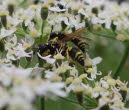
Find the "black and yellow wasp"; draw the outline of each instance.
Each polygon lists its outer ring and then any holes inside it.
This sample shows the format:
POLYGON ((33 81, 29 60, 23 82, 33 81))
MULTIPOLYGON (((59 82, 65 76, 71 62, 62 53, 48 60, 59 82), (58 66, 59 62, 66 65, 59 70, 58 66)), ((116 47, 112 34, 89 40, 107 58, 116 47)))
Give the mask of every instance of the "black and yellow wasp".
POLYGON ((81 28, 70 34, 60 33, 51 33, 49 39, 48 37, 48 42, 44 44, 39 44, 38 46, 40 54, 44 56, 49 54, 54 55, 58 54, 57 53, 57 50, 60 50, 58 51, 62 50, 62 53, 60 53, 64 56, 68 56, 71 57, 72 60, 77 62, 84 67, 85 66, 84 55, 86 48, 87 45, 88 47, 88 43, 86 43, 84 38, 80 37, 79 34, 80 34, 85 30, 81 28), (68 46, 66 42, 69 41, 73 43, 74 43, 75 46, 74 47, 70 46, 68 46))

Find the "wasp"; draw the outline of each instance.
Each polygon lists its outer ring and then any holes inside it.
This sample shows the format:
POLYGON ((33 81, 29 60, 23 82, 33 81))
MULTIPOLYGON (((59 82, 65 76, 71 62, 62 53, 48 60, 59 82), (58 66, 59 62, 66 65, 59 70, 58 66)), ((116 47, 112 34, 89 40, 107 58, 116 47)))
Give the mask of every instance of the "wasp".
POLYGON ((52 56, 57 54, 58 53, 57 50, 61 50, 63 52, 61 54, 64 56, 68 57, 67 58, 71 57, 73 61, 76 61, 77 62, 84 67, 85 66, 84 62, 84 58, 83 54, 78 48, 69 46, 61 46, 59 43, 55 42, 57 43, 50 42, 48 43, 38 45, 40 54, 43 56, 47 56, 47 55, 51 54, 52 56))
POLYGON ((90 40, 89 39, 81 37, 81 36, 78 35, 83 32, 84 32, 84 28, 80 28, 82 29, 79 29, 74 32, 70 34, 60 33, 51 33, 49 38, 48 41, 53 40, 54 39, 55 41, 55 39, 59 42, 63 44, 65 43, 63 42, 72 41, 70 42, 74 43, 74 45, 76 45, 84 54, 86 51, 86 47, 90 45, 86 42, 86 40, 90 40))
POLYGON ((84 67, 85 65, 84 59, 85 47, 89 44, 87 43, 86 43, 82 37, 78 36, 80 33, 84 32, 84 29, 79 29, 74 32, 70 34, 60 33, 51 33, 48 39, 48 42, 44 44, 41 44, 37 47, 39 47, 40 54, 44 56, 45 55, 51 54, 52 55, 56 55, 57 53, 57 49, 60 50, 62 50, 62 55, 68 57, 68 56, 72 58, 72 60, 77 62, 82 66, 84 67), (73 42, 76 46, 77 47, 72 47, 67 45, 66 42, 69 41, 73 42))

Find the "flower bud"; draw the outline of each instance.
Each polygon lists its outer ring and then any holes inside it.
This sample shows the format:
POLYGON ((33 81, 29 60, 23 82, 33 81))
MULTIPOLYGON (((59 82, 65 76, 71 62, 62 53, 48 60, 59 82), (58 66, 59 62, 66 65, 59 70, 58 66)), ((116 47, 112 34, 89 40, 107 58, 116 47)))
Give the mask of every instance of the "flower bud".
POLYGON ((86 88, 83 93, 86 95, 91 95, 91 94, 93 91, 94 90, 90 87, 88 88, 86 88))
POLYGON ((85 21, 85 27, 89 30, 91 30, 93 28, 93 24, 91 22, 91 20, 90 22, 87 18, 85 21))
POLYGON ((1 16, 1 22, 2 24, 6 29, 7 25, 7 19, 6 15, 2 15, 4 16, 1 16))
POLYGON ((75 32, 76 30, 74 26, 72 29, 72 32, 75 32))
POLYGON ((62 81, 62 77, 61 77, 57 75, 54 76, 50 79, 54 82, 61 82, 62 81))
POLYGON ((105 105, 103 106, 98 110, 110 110, 109 105, 105 105))
POLYGON ((89 73, 95 73, 95 69, 91 68, 90 68, 86 71, 89 73))
POLYGON ((73 79, 73 77, 70 77, 66 79, 66 84, 68 84, 72 83, 73 79))
POLYGON ((88 59, 85 59, 85 65, 89 67, 92 66, 93 63, 88 59))
POLYGON ((78 77, 81 79, 85 79, 87 76, 87 74, 82 74, 78 77))
POLYGON ((57 6, 62 10, 61 13, 65 13, 66 11, 65 9, 63 12, 63 8, 64 10, 65 8, 62 4, 58 3, 57 6))
POLYGON ((36 29, 32 29, 32 31, 31 29, 29 33, 30 37, 35 38, 39 37, 39 33, 36 29))
POLYGON ((99 8, 95 7, 92 9, 92 13, 96 14, 97 16, 98 14, 98 9, 99 8))
POLYGON ((81 80, 79 78, 75 78, 72 83, 76 85, 81 83, 81 80))
POLYGON ((62 31, 66 29, 67 26, 64 22, 64 21, 61 22, 62 30, 62 31))
POLYGON ((119 91, 123 99, 121 100, 124 101, 125 101, 127 96, 127 91, 121 90, 119 91))
POLYGON ((64 9, 64 6, 62 4, 58 3, 57 5, 60 9, 64 9))
POLYGON ((109 85, 114 86, 116 84, 116 80, 112 79, 108 79, 107 82, 109 85))
POLYGON ((8 7, 9 14, 11 17, 14 11, 14 5, 13 4, 9 4, 8 7))
POLYGON ((53 7, 55 5, 55 1, 57 0, 47 0, 46 3, 50 5, 49 6, 53 7))
POLYGON ((78 10, 76 9, 74 9, 73 12, 74 15, 78 15, 78 10))
POLYGON ((81 23, 84 19, 86 17, 82 14, 80 14, 80 18, 81 22, 80 20, 81 23))
POLYGON ((114 32, 116 29, 116 24, 115 26, 112 20, 111 27, 114 32))
POLYGON ((117 40, 124 41, 126 40, 127 36, 123 34, 118 34, 116 37, 117 40))
POLYGON ((62 60, 66 57, 62 56, 63 55, 59 53, 53 57, 58 60, 62 60))
POLYGON ((0 42, 0 50, 1 52, 4 51, 4 44, 2 40, 0 42))
POLYGON ((70 6, 68 9, 68 13, 70 13, 71 15, 72 11, 71 7, 70 6))
POLYGON ((42 20, 46 20, 48 16, 48 6, 47 5, 43 5, 41 9, 41 16, 42 20))
POLYGON ((28 27, 29 26, 25 26, 25 22, 23 21, 22 23, 22 27, 25 32, 26 32, 26 31, 28 27))

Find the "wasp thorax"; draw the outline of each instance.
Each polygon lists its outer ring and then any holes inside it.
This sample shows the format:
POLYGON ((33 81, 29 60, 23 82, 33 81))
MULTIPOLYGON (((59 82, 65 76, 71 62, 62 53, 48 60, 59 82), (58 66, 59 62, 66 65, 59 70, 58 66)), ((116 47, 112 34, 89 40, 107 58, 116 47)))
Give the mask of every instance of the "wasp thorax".
POLYGON ((50 36, 49 40, 53 39, 59 35, 56 33, 51 33, 50 36))

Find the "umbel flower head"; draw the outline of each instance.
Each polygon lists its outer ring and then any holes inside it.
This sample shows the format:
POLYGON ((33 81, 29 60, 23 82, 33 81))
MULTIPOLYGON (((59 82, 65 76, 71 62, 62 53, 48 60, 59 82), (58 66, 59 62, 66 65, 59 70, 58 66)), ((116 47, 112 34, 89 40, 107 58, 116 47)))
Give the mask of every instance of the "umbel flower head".
MULTIPOLYGON (((84 43, 77 30, 86 28, 86 32, 81 34, 85 37, 91 37, 96 35, 110 37, 117 40, 121 41, 125 43, 127 41, 128 46, 129 32, 128 30, 129 26, 129 7, 127 3, 119 5, 114 1, 104 0, 4 0, 0 2, 0 70, 0 110, 37 110, 37 102, 38 98, 51 99, 57 100, 62 97, 62 99, 71 98, 70 100, 73 104, 75 102, 77 105, 89 110, 129 110, 126 107, 127 103, 129 100, 129 90, 127 82, 122 81, 118 78, 114 79, 111 74, 103 76, 103 72, 98 71, 98 64, 102 61, 102 57, 90 58, 87 51, 83 52, 80 48, 84 47, 88 47, 90 41, 86 40, 88 42, 84 43), (64 35, 70 35, 70 40, 60 39, 64 35), (40 44, 44 44, 44 49, 40 50, 41 49, 35 47, 40 44), (49 39, 52 32, 56 35, 55 39, 49 39), (76 40, 74 39, 78 38, 79 42, 73 44, 72 40, 76 40), (72 36, 75 31, 77 33, 74 37, 72 36), (84 62, 81 64, 80 62, 84 62)), ((95 40, 99 38, 96 37, 95 40)), ((95 43, 91 41, 91 43, 95 43)), ((69 99, 65 100, 69 101, 69 99)))

